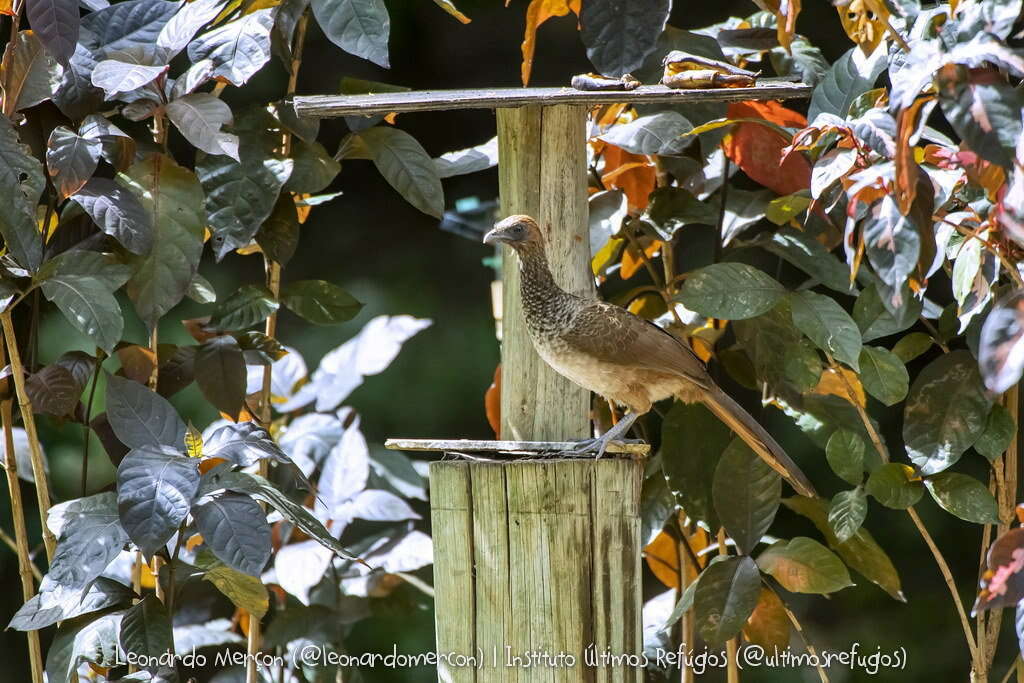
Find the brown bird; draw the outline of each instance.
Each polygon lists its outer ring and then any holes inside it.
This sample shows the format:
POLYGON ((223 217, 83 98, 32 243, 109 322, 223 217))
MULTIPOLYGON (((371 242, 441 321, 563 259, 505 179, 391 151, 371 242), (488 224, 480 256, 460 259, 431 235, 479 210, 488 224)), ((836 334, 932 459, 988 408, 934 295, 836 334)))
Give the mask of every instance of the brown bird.
POLYGON ((649 411, 653 403, 672 396, 686 403, 702 402, 803 496, 816 496, 811 483, 770 434, 756 420, 718 386, 689 346, 658 326, 615 305, 595 299, 587 299, 565 292, 555 282, 549 270, 542 233, 533 217, 515 214, 499 222, 484 237, 485 244, 506 244, 518 254, 521 277, 521 296, 525 320, 536 351, 553 369, 579 385, 629 409, 626 415, 601 437, 580 442, 577 452, 595 451, 600 458, 609 443, 624 435, 639 416, 649 411))

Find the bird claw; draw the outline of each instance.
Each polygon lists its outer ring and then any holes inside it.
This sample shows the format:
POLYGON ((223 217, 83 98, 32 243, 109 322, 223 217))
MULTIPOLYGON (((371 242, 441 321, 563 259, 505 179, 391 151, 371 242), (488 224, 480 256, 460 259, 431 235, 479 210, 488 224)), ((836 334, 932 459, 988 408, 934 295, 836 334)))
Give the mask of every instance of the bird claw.
POLYGON ((596 450, 595 460, 601 458, 604 454, 609 444, 613 442, 624 445, 628 444, 645 443, 639 439, 607 439, 603 437, 599 437, 582 440, 577 442, 576 446, 564 452, 571 455, 582 455, 596 450))

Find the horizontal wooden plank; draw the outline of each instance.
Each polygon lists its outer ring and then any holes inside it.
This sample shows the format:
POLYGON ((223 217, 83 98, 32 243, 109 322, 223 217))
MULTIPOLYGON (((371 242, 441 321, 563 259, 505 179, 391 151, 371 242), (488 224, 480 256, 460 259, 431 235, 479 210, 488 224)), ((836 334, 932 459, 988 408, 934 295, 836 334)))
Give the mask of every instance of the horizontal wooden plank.
POLYGON ((809 97, 814 87, 805 84, 779 79, 763 79, 755 87, 739 88, 692 89, 671 89, 661 85, 641 86, 631 91, 582 91, 567 87, 548 87, 413 91, 356 95, 330 95, 296 96, 293 101, 298 116, 317 118, 439 110, 508 108, 536 105, 572 104, 589 105, 623 102, 642 103, 686 103, 723 102, 745 100, 782 100, 809 97))
MULTIPOLYGON (((570 450, 576 446, 577 442, 515 441, 485 440, 454 440, 393 438, 385 441, 385 448, 395 450, 449 452, 533 455, 557 454, 570 450)), ((638 442, 611 442, 606 450, 607 453, 646 455, 650 450, 650 444, 638 442)))

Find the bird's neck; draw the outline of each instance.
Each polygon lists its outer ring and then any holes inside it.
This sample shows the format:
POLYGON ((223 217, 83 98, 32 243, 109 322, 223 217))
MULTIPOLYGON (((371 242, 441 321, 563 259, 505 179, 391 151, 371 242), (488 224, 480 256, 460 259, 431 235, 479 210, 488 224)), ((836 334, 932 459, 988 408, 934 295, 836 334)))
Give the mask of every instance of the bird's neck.
POLYGON ((572 303, 575 298, 560 288, 552 276, 543 247, 539 245, 527 245, 518 251, 520 275, 520 289, 524 315, 529 328, 534 332, 543 332, 566 322, 572 313, 572 303))

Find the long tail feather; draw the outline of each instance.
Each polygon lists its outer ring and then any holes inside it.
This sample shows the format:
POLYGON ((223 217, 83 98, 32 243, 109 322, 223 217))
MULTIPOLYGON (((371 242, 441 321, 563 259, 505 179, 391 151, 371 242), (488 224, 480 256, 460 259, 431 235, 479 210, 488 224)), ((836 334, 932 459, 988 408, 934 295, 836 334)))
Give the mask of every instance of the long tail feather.
POLYGON ((770 466, 792 485, 795 490, 803 496, 816 497, 816 491, 805 475, 769 433, 760 425, 758 421, 733 399, 718 388, 704 394, 702 399, 705 404, 716 416, 739 436, 770 466))

